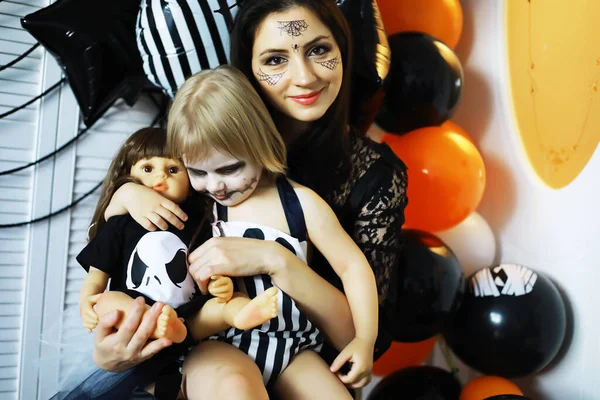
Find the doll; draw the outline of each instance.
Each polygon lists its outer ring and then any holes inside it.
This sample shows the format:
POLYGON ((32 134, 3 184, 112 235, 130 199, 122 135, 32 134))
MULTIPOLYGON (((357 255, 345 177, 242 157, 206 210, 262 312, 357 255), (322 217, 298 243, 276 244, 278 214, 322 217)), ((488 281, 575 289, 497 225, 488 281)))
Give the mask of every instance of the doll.
POLYGON ((103 189, 89 232, 89 242, 76 258, 87 272, 80 291, 79 307, 83 325, 90 332, 96 327, 99 317, 115 309, 123 311, 126 315, 136 297, 143 296, 148 310, 157 300, 164 303, 156 328, 151 338, 155 339, 164 337, 176 343, 182 342, 188 334, 186 324, 194 340, 199 340, 230 326, 243 330, 262 324, 277 315, 277 287, 265 292, 251 300, 245 293, 233 291, 233 284, 230 278, 221 276, 212 276, 208 291, 215 297, 209 298, 200 294, 194 281, 188 272, 187 256, 189 247, 201 231, 202 221, 203 200, 189 190, 189 179, 184 166, 180 160, 169 156, 166 150, 166 131, 156 128, 144 128, 131 135, 121 147, 111 164, 104 182, 103 189), (104 223, 104 213, 115 190, 126 181, 135 181, 152 189, 164 197, 184 207, 190 217, 184 229, 179 231, 173 227, 166 231, 148 232, 128 215, 114 216, 104 223), (110 290, 105 292, 110 279, 110 290))

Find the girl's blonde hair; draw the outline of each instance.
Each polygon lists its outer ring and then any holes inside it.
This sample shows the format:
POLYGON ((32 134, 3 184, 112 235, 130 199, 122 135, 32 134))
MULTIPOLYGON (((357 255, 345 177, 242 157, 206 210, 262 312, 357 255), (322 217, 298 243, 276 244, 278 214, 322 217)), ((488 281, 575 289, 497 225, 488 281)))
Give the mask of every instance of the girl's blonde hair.
POLYGON ((168 149, 179 158, 184 158, 187 164, 192 164, 206 157, 212 149, 249 162, 261 167, 267 172, 278 174, 285 172, 286 162, 286 147, 265 105, 247 78, 238 70, 230 66, 222 66, 212 70, 206 70, 199 72, 188 78, 177 92, 168 117, 168 149))
POLYGON ((92 219, 90 227, 88 231, 88 240, 92 240, 104 223, 104 214, 116 190, 125 183, 130 182, 137 182, 136 178, 130 177, 131 167, 141 160, 155 157, 178 158, 171 156, 167 149, 167 136, 164 129, 156 128, 143 128, 132 134, 123 144, 114 157, 110 165, 103 183, 101 195, 92 219))

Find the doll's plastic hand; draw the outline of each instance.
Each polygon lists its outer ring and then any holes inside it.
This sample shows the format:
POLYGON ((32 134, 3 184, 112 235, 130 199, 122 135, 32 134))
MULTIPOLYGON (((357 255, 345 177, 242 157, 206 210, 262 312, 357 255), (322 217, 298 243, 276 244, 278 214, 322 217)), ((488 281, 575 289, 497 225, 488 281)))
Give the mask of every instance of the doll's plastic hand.
POLYGON ((215 275, 210 278, 211 280, 208 286, 208 290, 210 294, 216 297, 219 303, 226 303, 232 298, 233 294, 233 283, 231 278, 219 275, 215 275))
POLYGON ((90 332, 97 326, 98 322, 98 316, 93 307, 97 302, 102 293, 93 295, 80 300, 80 315, 85 329, 90 332))
POLYGON ((336 374, 344 384, 352 388, 359 388, 365 386, 370 382, 373 363, 373 354, 374 344, 366 340, 359 338, 355 338, 341 352, 331 365, 330 370, 336 374), (348 373, 344 375, 338 370, 347 362, 352 363, 352 367, 348 373))
POLYGON ((129 213, 133 219, 146 229, 150 231, 155 231, 156 229, 167 230, 169 227, 168 223, 179 229, 183 229, 184 225, 182 221, 187 221, 187 216, 176 203, 167 199, 152 189, 136 183, 127 183, 117 190, 111 201, 120 203, 129 213))
POLYGON ((164 338, 153 340, 148 340, 155 329, 158 318, 161 314, 164 303, 156 302, 147 313, 144 298, 139 296, 133 304, 127 317, 117 331, 116 326, 123 313, 116 310, 108 313, 100 317, 98 325, 94 331, 95 345, 93 356, 94 361, 98 367, 111 372, 120 372, 132 367, 150 358, 166 347, 172 344, 171 340, 164 338))

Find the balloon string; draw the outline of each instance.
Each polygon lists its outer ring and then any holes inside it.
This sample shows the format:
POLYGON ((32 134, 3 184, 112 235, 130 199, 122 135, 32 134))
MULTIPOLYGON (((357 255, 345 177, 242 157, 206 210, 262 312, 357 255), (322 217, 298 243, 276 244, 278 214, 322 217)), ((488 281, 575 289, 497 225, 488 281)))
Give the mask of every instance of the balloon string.
MULTIPOLYGON (((32 52, 41 44, 37 43, 21 55, 7 64, 5 65, 0 66, 0 71, 2 71, 13 66, 32 52)), ((2 0, 0 0, 1 3, 2 0)))
POLYGON ((460 370, 457 368, 454 356, 452 354, 445 340, 442 335, 438 335, 438 341, 439 347, 446 362, 446 363, 452 374, 459 382, 462 387, 463 383, 458 374, 460 370))
POLYGON ((1 119, 14 113, 28 106, 46 95, 58 87, 64 82, 65 82, 65 78, 62 78, 62 79, 50 87, 39 95, 33 98, 27 102, 11 110, 4 113, 0 114, 0 119, 1 119))
POLYGON ((27 221, 18 222, 16 223, 0 224, 0 229, 18 227, 39 222, 53 217, 60 214, 69 209, 75 206, 93 193, 97 189, 102 186, 103 180, 98 183, 91 189, 80 197, 71 203, 67 205, 56 211, 50 213, 44 216, 27 221))
POLYGON ((54 156, 59 153, 63 150, 68 147, 77 140, 81 138, 91 127, 91 126, 83 129, 74 137, 68 141, 63 145, 59 148, 52 152, 44 156, 39 159, 24 165, 8 170, 0 171, 0 176, 14 173, 38 164, 54 156))

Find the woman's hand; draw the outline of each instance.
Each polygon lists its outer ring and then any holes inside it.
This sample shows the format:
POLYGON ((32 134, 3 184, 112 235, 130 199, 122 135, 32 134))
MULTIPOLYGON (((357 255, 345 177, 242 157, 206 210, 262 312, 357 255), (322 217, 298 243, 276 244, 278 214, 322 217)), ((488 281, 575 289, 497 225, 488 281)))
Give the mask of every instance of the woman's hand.
POLYGON ((143 297, 138 297, 134 303, 131 313, 118 330, 114 329, 122 315, 119 311, 113 311, 100 317, 97 327, 94 331, 95 339, 95 347, 93 355, 93 359, 98 367, 111 372, 120 372, 130 368, 150 358, 172 344, 171 340, 165 338, 149 341, 150 336, 154 330, 157 320, 161 313, 163 304, 159 302, 155 303, 148 312, 144 314, 146 308, 143 297))
POLYGON ((271 274, 275 268, 272 264, 276 264, 273 260, 279 256, 281 249, 286 250, 276 242, 234 237, 216 237, 208 240, 189 255, 189 272, 199 286, 203 294, 207 294, 207 287, 211 277, 216 275, 220 275, 232 277, 237 276, 250 276, 262 274, 271 274))
POLYGON ((187 221, 187 216, 177 204, 161 195, 152 189, 136 183, 130 182, 120 187, 115 193, 105 213, 105 218, 107 219, 115 215, 123 214, 128 212, 132 218, 147 230, 152 231, 157 229, 168 230, 168 223, 179 229, 183 229, 184 225, 182 221, 187 221))
POLYGON ((357 337, 349 343, 336 358, 329 369, 336 374, 344 384, 352 388, 360 388, 370 383, 373 364, 373 355, 374 343, 357 337), (347 374, 342 374, 339 370, 346 362, 350 362, 352 366, 350 370, 347 374))

